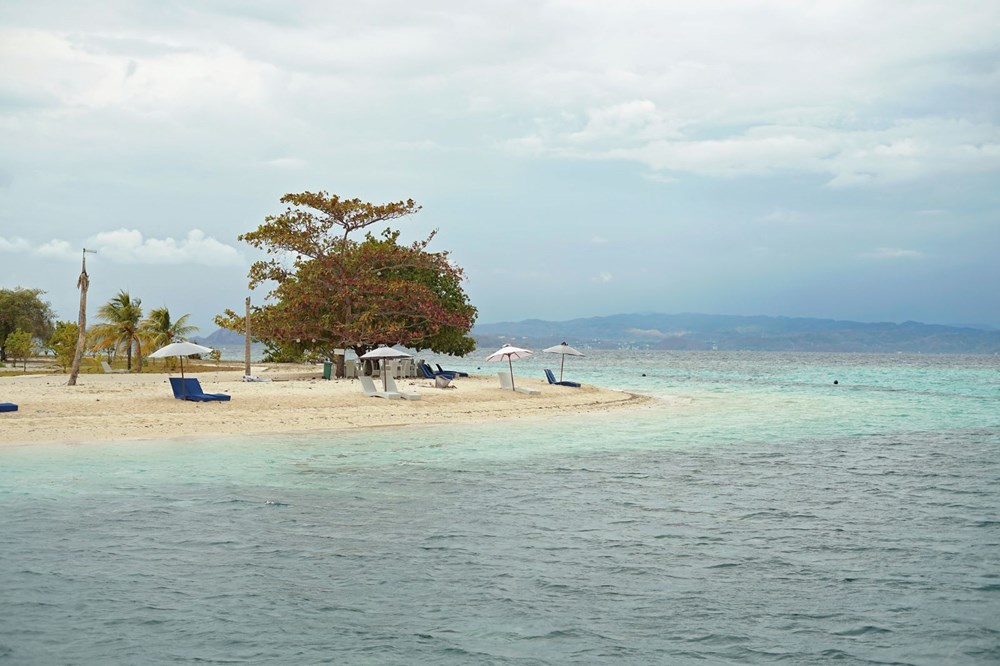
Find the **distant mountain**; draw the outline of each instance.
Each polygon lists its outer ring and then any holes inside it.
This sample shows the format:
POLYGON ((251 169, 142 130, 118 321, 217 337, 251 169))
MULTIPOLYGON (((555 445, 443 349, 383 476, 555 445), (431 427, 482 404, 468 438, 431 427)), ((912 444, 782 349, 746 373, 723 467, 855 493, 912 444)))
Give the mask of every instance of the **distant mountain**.
POLYGON ((192 342, 209 346, 227 346, 244 345, 244 336, 231 330, 221 328, 206 336, 196 336, 192 338, 192 342))
POLYGON ((633 348, 650 349, 869 352, 961 353, 1000 354, 1000 331, 926 324, 909 321, 901 323, 867 323, 826 319, 754 316, 643 313, 576 319, 562 322, 531 320, 476 325, 472 332, 480 348, 494 348, 508 342, 534 348, 549 346, 564 341, 572 345, 593 348, 633 348))

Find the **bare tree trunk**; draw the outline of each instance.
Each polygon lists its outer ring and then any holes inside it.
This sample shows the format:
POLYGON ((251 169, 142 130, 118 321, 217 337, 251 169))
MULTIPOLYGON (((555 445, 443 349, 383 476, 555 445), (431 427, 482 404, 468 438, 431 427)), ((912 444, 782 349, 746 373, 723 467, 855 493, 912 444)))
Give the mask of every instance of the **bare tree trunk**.
POLYGON ((245 316, 245 376, 249 376, 251 373, 251 314, 250 305, 251 299, 247 296, 245 303, 246 307, 245 316))
POLYGON ((83 249, 82 271, 78 279, 77 285, 81 292, 78 319, 79 334, 69 379, 67 383, 68 386, 75 386, 77 381, 83 353, 86 343, 86 314, 87 292, 89 288, 89 277, 86 271, 85 259, 86 249, 83 249))

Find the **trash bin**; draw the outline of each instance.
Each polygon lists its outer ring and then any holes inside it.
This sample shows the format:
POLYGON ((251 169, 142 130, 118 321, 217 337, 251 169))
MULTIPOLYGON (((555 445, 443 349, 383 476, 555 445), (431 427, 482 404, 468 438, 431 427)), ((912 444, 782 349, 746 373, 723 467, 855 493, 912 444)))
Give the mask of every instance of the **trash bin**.
POLYGON ((331 380, 331 374, 333 363, 328 360, 323 362, 323 379, 327 380, 331 380))

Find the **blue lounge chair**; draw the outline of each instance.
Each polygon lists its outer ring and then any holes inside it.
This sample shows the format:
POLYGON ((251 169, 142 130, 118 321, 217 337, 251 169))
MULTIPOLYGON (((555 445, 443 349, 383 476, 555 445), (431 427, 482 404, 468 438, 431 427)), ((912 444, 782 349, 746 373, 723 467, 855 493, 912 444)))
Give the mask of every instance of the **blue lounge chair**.
POLYGON ((18 405, 13 403, 0 403, 0 412, 13 412, 18 411, 18 405))
POLYGON ((197 378, 175 378, 171 377, 170 382, 173 392, 175 398, 183 400, 203 402, 212 401, 229 401, 231 396, 224 394, 208 394, 204 392, 197 378))
POLYGON ((457 373, 450 371, 442 371, 444 370, 435 371, 422 362, 417 364, 419 370, 424 378, 433 380, 440 376, 452 381, 455 377, 457 373))
POLYGON ((469 374, 465 372, 452 370, 444 370, 439 363, 435 365, 438 369, 439 373, 449 373, 454 376, 461 377, 469 377, 469 374))
POLYGON ((579 387, 582 385, 580 383, 569 381, 556 381, 554 374, 551 369, 544 369, 545 374, 547 378, 549 384, 554 385, 566 386, 571 387, 579 387))

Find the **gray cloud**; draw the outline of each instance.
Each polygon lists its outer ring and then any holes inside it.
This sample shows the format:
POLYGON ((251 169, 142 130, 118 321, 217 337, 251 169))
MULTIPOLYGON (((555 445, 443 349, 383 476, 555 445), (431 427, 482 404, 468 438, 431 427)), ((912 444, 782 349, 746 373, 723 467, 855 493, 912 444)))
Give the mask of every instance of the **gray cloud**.
POLYGON ((994 110, 1000 81, 996 63, 1000 8, 977 0, 802 3, 793 0, 607 3, 587 1, 378 3, 134 1, 127 6, 12 0, 0 6, 0 59, 9 64, 0 87, 1 142, 0 281, 47 287, 58 307, 73 312, 72 277, 56 282, 50 266, 78 256, 80 244, 104 242, 98 262, 112 278, 154 291, 170 266, 196 265, 212 269, 218 297, 190 299, 202 323, 227 299, 221 289, 244 290, 246 261, 234 238, 277 210, 284 192, 321 189, 380 202, 413 196, 426 208, 403 228, 414 235, 440 226, 439 242, 467 269, 469 289, 485 320, 591 315, 626 310, 708 310, 860 317, 884 312, 941 321, 998 319, 1000 297, 971 287, 1000 279, 987 248, 1000 246, 994 185, 1000 165, 1000 127, 994 110), (528 289, 535 280, 554 293, 513 302, 502 287, 512 281, 528 289), (885 286, 884 291, 859 288, 862 278, 885 286))

